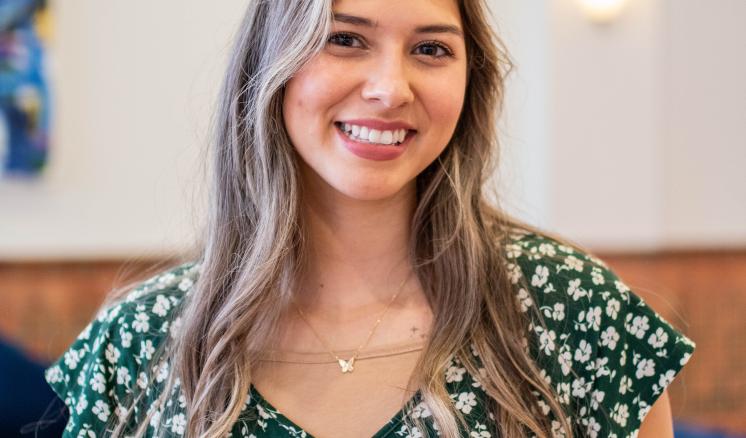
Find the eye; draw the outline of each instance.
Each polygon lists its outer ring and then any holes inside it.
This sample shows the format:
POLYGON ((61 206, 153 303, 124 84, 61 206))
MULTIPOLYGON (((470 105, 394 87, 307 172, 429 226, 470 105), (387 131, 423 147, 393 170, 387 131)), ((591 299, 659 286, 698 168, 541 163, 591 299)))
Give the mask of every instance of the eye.
MULTIPOLYGON (((365 48, 365 44, 362 43, 362 38, 357 35, 345 32, 338 32, 330 35, 327 41, 329 43, 339 46, 351 48, 365 48), (361 43, 359 45, 355 45, 356 41, 361 43)), ((425 48, 426 50, 421 53, 435 59, 450 57, 454 56, 453 52, 445 45, 437 41, 425 41, 416 47, 415 50, 425 48)))
POLYGON ((446 46, 436 41, 427 41, 417 46, 416 50, 424 47, 427 48, 435 48, 426 51, 425 55, 430 56, 437 59, 447 57, 453 57, 453 52, 446 46), (443 54, 438 55, 437 52, 438 49, 442 50, 443 54))
POLYGON ((327 42, 329 42, 336 45, 340 45, 344 47, 359 48, 363 47, 355 47, 351 45, 347 45, 355 41, 361 41, 360 37, 349 33, 339 32, 341 33, 335 33, 329 36, 327 42))

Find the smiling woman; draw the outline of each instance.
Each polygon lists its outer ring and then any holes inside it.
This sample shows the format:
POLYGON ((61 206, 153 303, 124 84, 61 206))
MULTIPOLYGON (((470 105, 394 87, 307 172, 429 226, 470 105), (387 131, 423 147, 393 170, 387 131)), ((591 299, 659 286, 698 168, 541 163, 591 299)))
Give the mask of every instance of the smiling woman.
POLYGON ((172 267, 136 285, 113 292, 97 316, 62 357, 47 370, 46 379, 71 409, 66 436, 310 437, 409 437, 636 436, 648 412, 656 414, 647 431, 663 437, 670 425, 670 412, 655 400, 667 401, 665 390, 692 354, 695 345, 659 316, 593 254, 508 216, 484 197, 483 185, 496 166, 498 143, 494 120, 501 110, 504 82, 511 65, 480 1, 434 0, 255 0, 249 4, 225 79, 212 148, 214 163, 210 214, 198 260, 172 267))

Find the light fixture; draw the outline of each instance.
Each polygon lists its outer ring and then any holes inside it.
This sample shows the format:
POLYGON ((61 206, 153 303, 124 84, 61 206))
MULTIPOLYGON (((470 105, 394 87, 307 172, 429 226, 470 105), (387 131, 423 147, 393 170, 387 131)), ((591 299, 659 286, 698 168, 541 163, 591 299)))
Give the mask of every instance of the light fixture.
POLYGON ((599 23, 607 23, 613 21, 619 14, 623 8, 626 0, 577 0, 584 11, 592 21, 599 23))

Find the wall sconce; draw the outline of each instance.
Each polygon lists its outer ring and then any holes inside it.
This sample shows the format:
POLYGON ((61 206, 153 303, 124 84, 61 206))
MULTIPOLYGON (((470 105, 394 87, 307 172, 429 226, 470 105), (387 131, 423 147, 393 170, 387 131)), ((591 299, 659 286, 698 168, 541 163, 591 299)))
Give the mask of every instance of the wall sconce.
POLYGON ((590 19, 597 23, 608 23, 614 20, 620 13, 626 1, 624 0, 578 0, 579 4, 590 19))

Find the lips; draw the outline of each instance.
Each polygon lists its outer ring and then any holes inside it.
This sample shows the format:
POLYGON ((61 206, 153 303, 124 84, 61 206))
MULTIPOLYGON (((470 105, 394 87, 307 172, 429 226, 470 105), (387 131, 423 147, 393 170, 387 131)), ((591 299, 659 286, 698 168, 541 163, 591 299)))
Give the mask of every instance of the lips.
POLYGON ((404 153, 411 139, 416 133, 412 131, 408 131, 402 143, 398 145, 388 145, 368 143, 357 141, 347 136, 337 122, 333 124, 341 141, 347 150, 359 157, 364 159, 378 161, 386 161, 395 159, 404 153))

